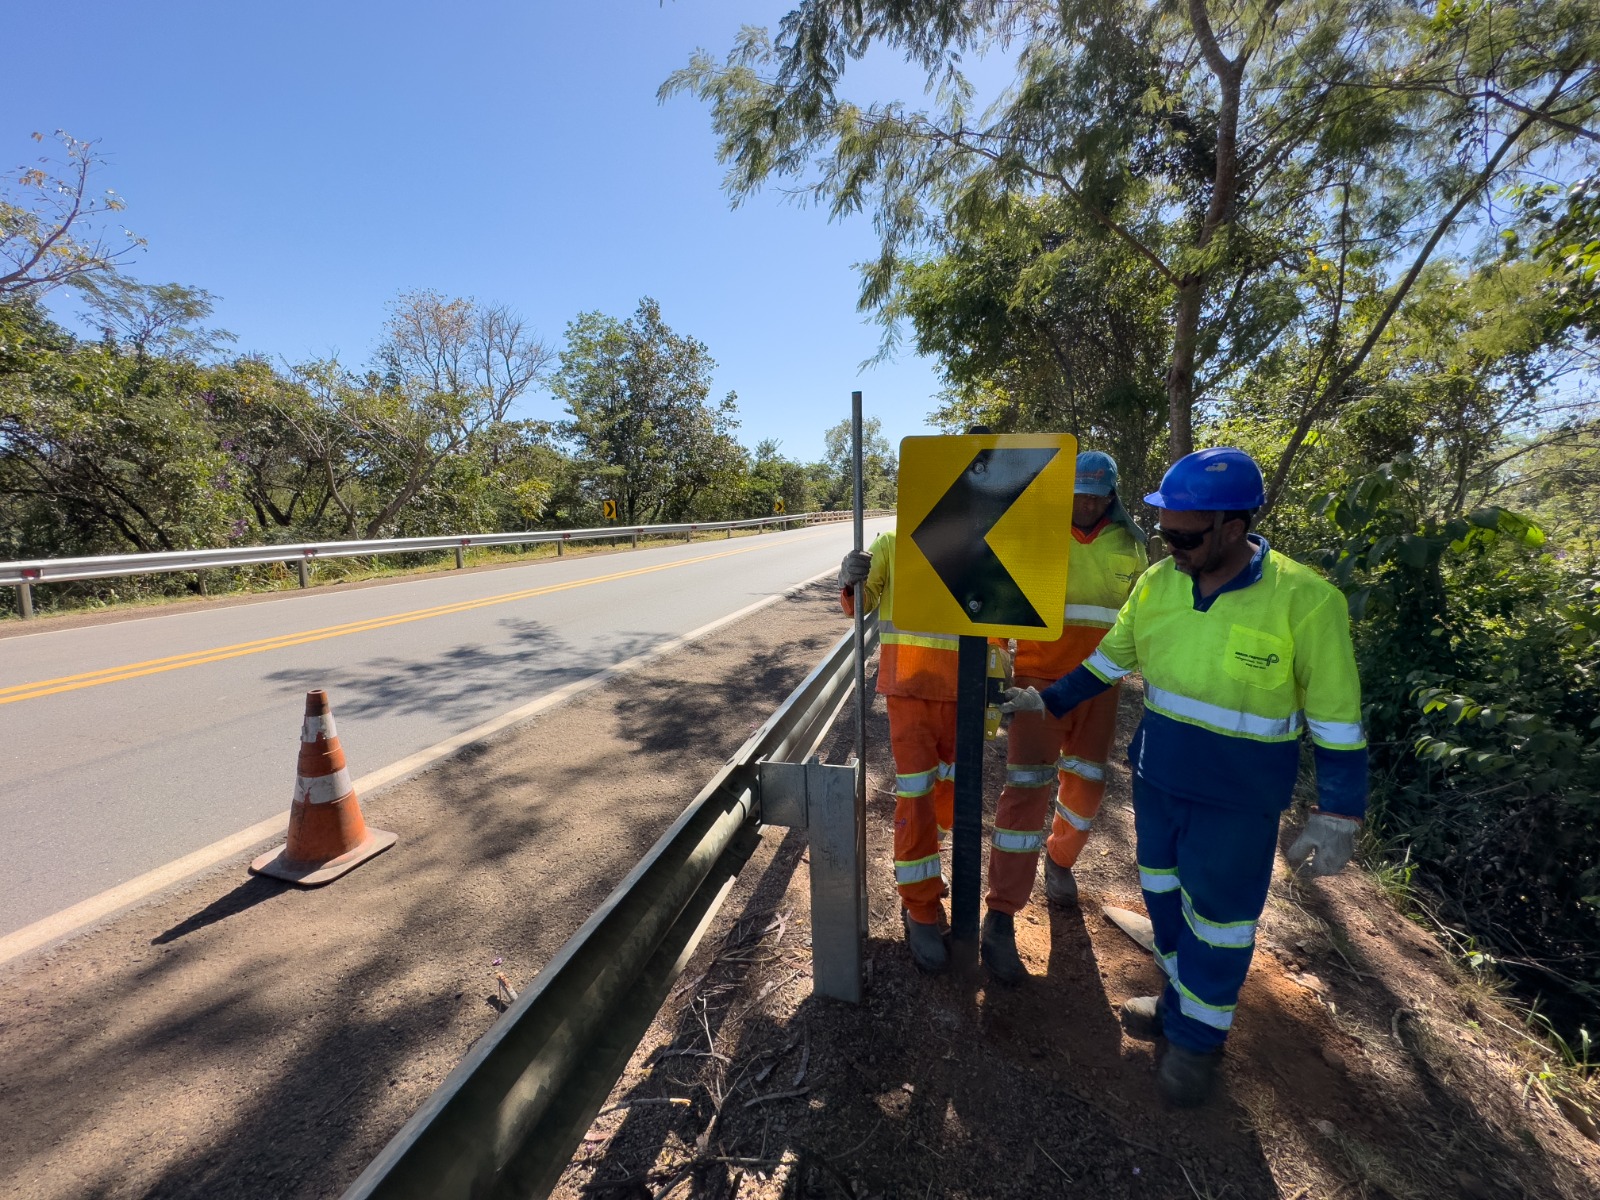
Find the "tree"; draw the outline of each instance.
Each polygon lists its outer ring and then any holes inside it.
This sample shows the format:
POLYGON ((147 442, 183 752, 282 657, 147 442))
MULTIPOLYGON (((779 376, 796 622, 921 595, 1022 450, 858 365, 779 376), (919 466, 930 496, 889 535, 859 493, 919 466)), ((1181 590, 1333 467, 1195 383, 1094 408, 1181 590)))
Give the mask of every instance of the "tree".
POLYGON ((114 346, 78 344, 42 315, 29 299, 0 303, 0 499, 6 526, 21 532, 13 551, 25 556, 189 549, 223 544, 245 511, 232 461, 219 448, 210 423, 205 372, 187 361, 146 361, 122 353, 114 346))
MULTIPOLYGON (((862 429, 863 508, 893 508, 896 502, 899 460, 882 433, 880 418, 864 418, 862 429)), ((822 466, 826 473, 826 491, 816 498, 826 511, 848 509, 853 505, 853 461, 852 422, 846 418, 823 432, 825 451, 822 466)))
POLYGON ((490 421, 505 421, 511 404, 545 376, 556 355, 528 329, 523 318, 505 305, 484 306, 469 298, 449 299, 429 289, 402 293, 391 307, 378 357, 379 368, 395 380, 404 380, 438 394, 465 398, 475 407, 481 407, 490 421))
POLYGON ((1014 201, 1007 217, 941 240, 939 256, 903 267, 890 302, 895 316, 904 316, 914 331, 916 350, 938 360, 949 387, 934 420, 955 433, 975 423, 1003 432, 1065 431, 1116 456, 1130 491, 1159 470, 1166 406, 1163 377, 1168 344, 1168 309, 1159 280, 1146 262, 1122 245, 1076 227, 1073 213, 1061 200, 1014 201))
POLYGON ((744 454, 731 434, 736 427, 736 395, 730 391, 720 403, 708 403, 714 362, 703 343, 675 332, 663 322, 659 305, 647 296, 625 322, 596 312, 584 313, 570 323, 553 389, 571 414, 562 431, 582 462, 594 498, 609 497, 618 500, 623 522, 633 524, 686 516, 703 493, 721 490, 743 466, 744 454))
MULTIPOLYGON (((100 227, 126 206, 122 198, 109 188, 97 195, 90 191, 90 178, 104 162, 94 143, 77 139, 58 129, 55 136, 65 152, 65 161, 41 156, 33 165, 19 166, 13 181, 0 188, 0 299, 30 294, 39 295, 59 285, 74 283, 115 270, 146 242, 123 228, 109 233, 100 227)), ((33 133, 34 142, 43 142, 43 134, 33 133)))
POLYGON ((208 291, 180 284, 146 285, 118 274, 107 272, 76 281, 105 340, 131 349, 139 359, 154 356, 195 360, 216 353, 223 345, 237 340, 233 334, 224 330, 203 328, 200 324, 212 315, 215 298, 208 291))
POLYGON ((993 0, 806 0, 787 15, 775 42, 762 30, 746 29, 724 63, 702 52, 663 85, 663 96, 686 90, 709 102, 735 203, 773 179, 793 179, 836 216, 870 207, 881 238, 880 256, 865 269, 862 305, 882 309, 903 262, 940 235, 967 233, 1006 216, 1016 197, 1045 194, 1069 204, 1078 230, 1122 245, 1155 272, 1171 310, 1166 376, 1170 454, 1192 450, 1194 412, 1215 387, 1297 321, 1314 316, 1321 350, 1296 389, 1297 428, 1273 477, 1278 485, 1310 430, 1338 405, 1418 276, 1464 214, 1532 153, 1550 165, 1577 139, 1574 117, 1592 112, 1600 85, 1594 35, 1586 32, 1541 49, 1527 40, 1529 30, 1597 27, 1594 0, 1541 0, 1542 21, 1524 20, 1515 71, 1504 70, 1505 54, 1483 49, 1501 4, 1449 4, 1429 19, 1401 0, 1305 0, 1301 3, 993 0), (838 95, 846 66, 878 45, 899 53, 925 73, 936 107, 919 111, 897 102, 857 106, 838 95), (1014 51, 1019 71, 1011 92, 979 117, 962 60, 1001 47, 1014 51), (1358 255, 1373 263, 1404 264, 1378 276, 1376 303, 1358 338, 1347 340, 1349 260, 1358 255))

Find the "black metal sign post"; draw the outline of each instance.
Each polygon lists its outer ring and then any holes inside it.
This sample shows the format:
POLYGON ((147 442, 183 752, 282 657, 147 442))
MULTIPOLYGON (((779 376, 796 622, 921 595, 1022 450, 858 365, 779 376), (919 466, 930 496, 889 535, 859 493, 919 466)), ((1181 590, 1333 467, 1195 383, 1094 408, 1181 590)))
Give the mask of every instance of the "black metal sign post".
POLYGON ((982 838, 984 723, 987 694, 987 639, 979 636, 959 637, 955 749, 954 816, 951 859, 952 887, 951 947, 953 964, 957 970, 975 970, 979 957, 980 887, 982 864, 982 838))

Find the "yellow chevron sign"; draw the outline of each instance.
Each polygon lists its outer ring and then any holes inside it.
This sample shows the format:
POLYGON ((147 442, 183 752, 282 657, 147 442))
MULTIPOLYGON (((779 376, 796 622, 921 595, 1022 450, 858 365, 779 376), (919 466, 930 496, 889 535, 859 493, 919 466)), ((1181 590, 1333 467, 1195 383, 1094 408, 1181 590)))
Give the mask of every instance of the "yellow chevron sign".
POLYGON ((901 442, 893 620, 899 629, 934 633, 1049 641, 1059 637, 1063 624, 1077 449, 1076 439, 1068 434, 1039 435, 975 435, 908 437, 901 442))

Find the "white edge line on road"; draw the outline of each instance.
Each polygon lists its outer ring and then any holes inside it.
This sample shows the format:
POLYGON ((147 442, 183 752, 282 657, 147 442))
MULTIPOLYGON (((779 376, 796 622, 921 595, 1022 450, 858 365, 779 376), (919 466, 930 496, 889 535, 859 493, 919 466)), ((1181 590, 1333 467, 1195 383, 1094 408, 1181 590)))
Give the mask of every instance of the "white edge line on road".
MULTIPOLYGON (((0 965, 63 938, 227 860, 267 840, 282 836, 287 827, 287 813, 256 823, 218 841, 13 932, 0 938, 0 965)), ((441 759, 671 653, 836 573, 828 570, 644 652, 567 685, 450 738, 361 777, 353 783, 359 797, 417 773, 441 759)))

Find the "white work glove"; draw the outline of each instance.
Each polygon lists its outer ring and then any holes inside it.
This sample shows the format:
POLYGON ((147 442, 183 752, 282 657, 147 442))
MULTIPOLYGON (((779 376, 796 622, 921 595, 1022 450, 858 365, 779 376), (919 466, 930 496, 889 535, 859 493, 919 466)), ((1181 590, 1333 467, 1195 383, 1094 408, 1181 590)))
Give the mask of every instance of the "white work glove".
POLYGON ((857 584, 865 582, 871 569, 872 557, 869 552, 861 550, 852 550, 843 557, 838 580, 840 588, 850 588, 857 584))
POLYGON ((1301 834, 1289 848, 1287 856, 1291 864, 1297 868, 1304 867, 1310 857, 1309 874, 1316 876, 1329 876, 1338 873, 1352 859, 1362 823, 1358 819, 1314 810, 1301 834))
POLYGON ((1014 687, 1005 690, 1000 708, 1001 713, 1014 713, 1023 712, 1045 714, 1046 710, 1041 694, 1033 687, 1019 689, 1014 687))

